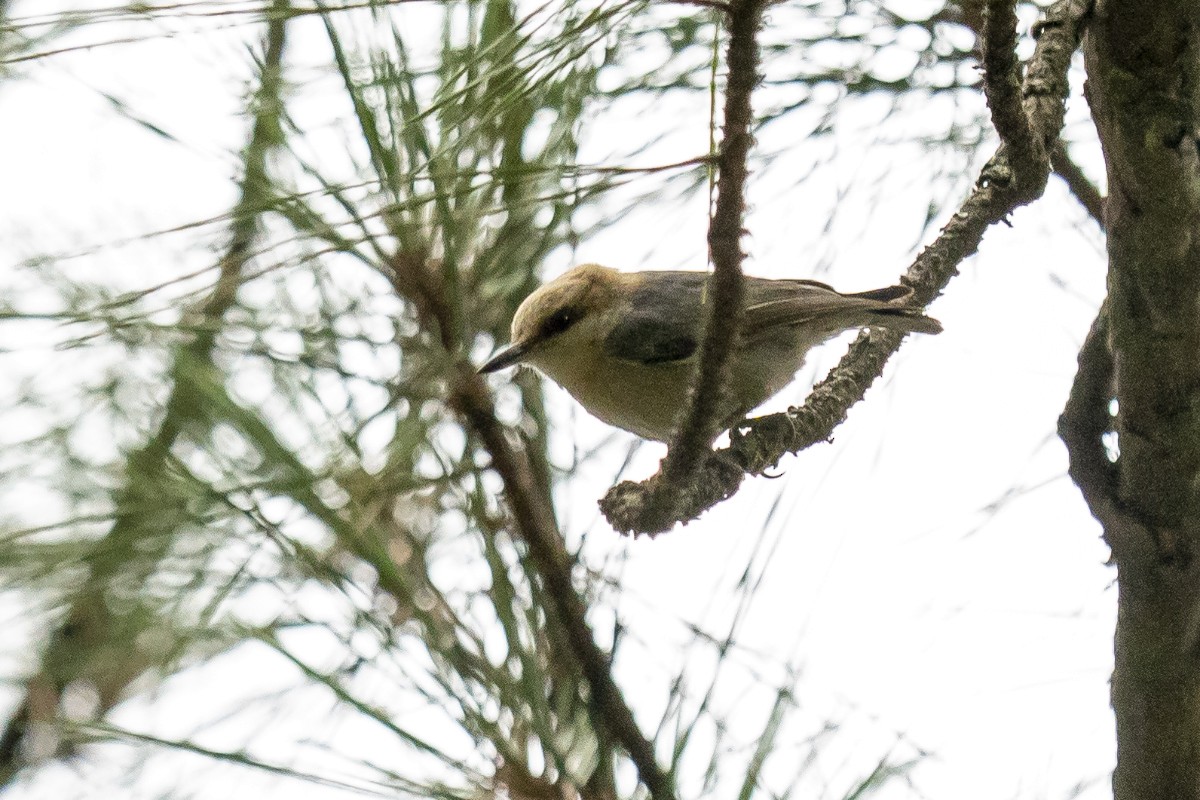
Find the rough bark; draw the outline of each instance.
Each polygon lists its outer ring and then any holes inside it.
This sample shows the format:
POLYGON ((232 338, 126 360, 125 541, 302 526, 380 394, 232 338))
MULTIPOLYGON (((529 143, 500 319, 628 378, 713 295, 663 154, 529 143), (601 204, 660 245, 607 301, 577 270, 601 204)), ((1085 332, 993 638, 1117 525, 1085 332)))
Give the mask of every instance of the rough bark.
POLYGON ((1120 453, 1109 496, 1090 503, 1100 518, 1118 570, 1119 592, 1112 699, 1117 724, 1118 760, 1113 789, 1117 800, 1200 799, 1200 557, 1200 268, 1200 3, 1195 0, 1099 0, 1084 43, 1089 98, 1108 168, 1109 195, 1105 209, 1109 259, 1108 325, 1114 392, 1119 404, 1116 426, 1120 453))

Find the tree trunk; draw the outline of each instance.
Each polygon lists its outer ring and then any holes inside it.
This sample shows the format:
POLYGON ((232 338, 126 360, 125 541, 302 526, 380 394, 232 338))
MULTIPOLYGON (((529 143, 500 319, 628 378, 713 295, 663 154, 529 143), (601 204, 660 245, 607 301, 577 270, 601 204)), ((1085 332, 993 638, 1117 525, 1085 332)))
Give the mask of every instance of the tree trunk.
POLYGON ((1115 423, 1120 451, 1106 514, 1100 514, 1118 571, 1119 602, 1112 695, 1117 727, 1118 757, 1113 788, 1116 800, 1200 800, 1200 370, 1200 2, 1196 0, 1099 0, 1084 43, 1088 80, 1087 93, 1106 158, 1109 188, 1105 217, 1109 258, 1108 330, 1114 392, 1120 408, 1115 423))

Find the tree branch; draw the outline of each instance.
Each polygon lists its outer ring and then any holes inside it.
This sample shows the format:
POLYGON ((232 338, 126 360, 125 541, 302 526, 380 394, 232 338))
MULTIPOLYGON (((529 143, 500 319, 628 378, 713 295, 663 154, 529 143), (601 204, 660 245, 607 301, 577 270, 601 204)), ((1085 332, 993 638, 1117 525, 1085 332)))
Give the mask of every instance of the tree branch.
MULTIPOLYGON (((669 530, 675 521, 688 522, 735 492, 746 474, 758 474, 775 465, 781 457, 827 439, 878 376, 903 337, 885 330, 863 332, 833 372, 815 388, 801 408, 752 420, 731 432, 731 446, 716 452, 700 465, 686 485, 680 487, 675 519, 656 526, 643 525, 642 512, 646 496, 656 490, 662 473, 642 483, 623 482, 612 488, 600 502, 601 511, 617 531, 656 533, 669 530)), ((1003 146, 985 167, 974 190, 935 239, 915 260, 902 280, 913 288, 915 299, 926 304, 937 297, 957 271, 957 265, 976 250, 987 228, 1042 193, 1048 174, 1045 143, 1055 141, 1062 126, 1068 92, 1067 72, 1072 55, 1079 45, 1083 22, 1091 9, 1091 0, 1060 0, 1047 10, 1045 19, 1034 29, 1038 42, 1022 87, 1023 106, 1036 145, 1031 148, 1038 173, 1020 181, 1014 175, 1030 175, 1029 165, 1013 168, 1010 159, 1021 151, 1003 146), (1040 186, 1031 197, 1030 186, 1040 186)))
POLYGON ((729 375, 729 359, 737 343, 743 311, 743 289, 741 237, 743 230, 746 161, 752 138, 750 130, 752 122, 751 94, 759 78, 757 36, 764 0, 740 0, 729 5, 729 42, 727 52, 728 75, 724 111, 723 134, 718 161, 717 203, 707 235, 714 268, 708 287, 708 317, 689 401, 660 468, 661 479, 646 496, 639 527, 655 528, 673 522, 680 494, 676 488, 686 483, 711 453, 711 443, 721 432, 719 414, 729 375))
POLYGON ((982 62, 984 73, 983 88, 993 123, 1018 183, 1027 183, 1035 198, 1040 194, 1039 181, 1043 186, 1046 177, 1043 165, 1046 155, 1033 133, 1029 117, 1022 103, 1022 85, 1019 62, 1016 56, 1016 26, 1018 21, 1014 12, 1015 0, 987 0, 984 10, 984 22, 981 40, 982 62))
POLYGON ((1066 184, 1070 191, 1101 228, 1106 229, 1104 217, 1105 198, 1070 155, 1066 145, 1060 140, 1055 145, 1050 154, 1052 169, 1066 184))

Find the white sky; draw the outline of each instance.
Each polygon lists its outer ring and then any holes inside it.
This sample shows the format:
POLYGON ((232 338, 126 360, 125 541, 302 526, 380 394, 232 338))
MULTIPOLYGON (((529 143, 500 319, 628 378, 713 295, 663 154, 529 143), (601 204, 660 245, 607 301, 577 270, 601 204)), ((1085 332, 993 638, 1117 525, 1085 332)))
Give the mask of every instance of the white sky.
MULTIPOLYGON (((1106 797, 1115 744, 1107 692, 1116 591, 1098 530, 1065 474, 1065 454, 1053 431, 1074 373, 1074 358, 1103 292, 1103 256, 1097 231, 1053 177, 1046 198, 994 230, 931 312, 946 325, 942 336, 912 338, 831 444, 783 461, 780 479, 748 479, 739 495, 694 524, 654 540, 621 540, 598 518, 594 502, 610 485, 623 448, 560 491, 561 515, 572 537, 587 532, 589 556, 621 573, 627 592, 619 611, 630 631, 617 674, 648 730, 656 722, 672 667, 683 657, 696 677, 711 667, 705 653, 681 652, 680 619, 721 632, 736 608, 736 582, 749 561, 763 573, 762 585, 737 639, 751 656, 740 656, 717 703, 733 712, 751 743, 769 708, 768 683, 782 680, 773 658, 798 664, 796 740, 828 716, 844 726, 820 760, 819 773, 832 793, 893 748, 898 756, 917 748, 933 754, 913 774, 914 788, 896 782, 883 797, 1061 798, 1082 782, 1086 798, 1106 797), (752 555, 763 527, 768 557, 752 555)), ((152 39, 56 57, 27 65, 27 80, 0 83, 0 172, 9 191, 0 193, 0 254, 7 265, 34 249, 70 252, 223 213, 234 197, 230 179, 246 123, 236 115, 246 69, 242 24, 219 36, 152 39), (116 95, 182 140, 184 147, 163 140, 111 113, 98 91, 116 95)), ((775 127, 762 137, 761 151, 785 148, 789 154, 752 177, 748 272, 771 277, 820 275, 846 291, 892 283, 911 259, 931 191, 918 146, 877 144, 878 134, 898 141, 916 125, 938 130, 954 110, 932 103, 927 113, 895 130, 869 105, 841 117, 837 137, 807 145, 775 127), (833 161, 798 186, 795 176, 826 156, 833 161), (823 229, 831 202, 842 204, 832 231, 823 229), (887 172, 882 189, 864 184, 887 172)), ((596 261, 625 269, 703 267, 705 204, 701 197, 688 205, 647 208, 546 266, 552 276, 573 262, 596 261)), ((122 724, 146 725, 160 735, 185 735, 201 710, 181 699, 237 687, 248 695, 280 688, 269 657, 245 647, 118 712, 122 724)), ((81 275, 105 274, 121 286, 138 286, 209 263, 212 244, 201 237, 102 250, 72 263, 81 275)), ((111 747, 11 791, 11 798, 109 797, 126 790, 127 749, 111 747)), ((0 324, 0 344, 32 353, 0 359, 8 385, 27 375, 69 383, 82 367, 73 355, 57 353, 44 341, 0 324)), ((707 99, 652 109, 681 130, 639 157, 639 163, 664 163, 696 155, 707 149, 707 99)), ((206 772, 187 790, 195 796, 342 797, 346 792, 283 781, 273 786, 223 768, 206 772)), ((551 390, 560 460, 611 434, 555 388, 551 390)), ((610 162, 640 127, 617 118, 596 120, 581 161, 610 162)), ((134 784, 141 798, 176 784, 178 765, 208 768, 202 759, 159 757, 134 784)), ((322 726, 327 705, 289 706, 287 731, 266 732, 281 756, 305 725, 322 726)), ((813 374, 835 363, 839 344, 823 350, 771 409, 798 402, 813 374)), ((293 33, 292 58, 313 63, 322 53, 312 26, 293 33)), ((625 475, 650 474, 662 448, 648 444, 625 475)), ((796 770, 785 755, 767 766, 768 781, 785 779, 796 770)), ((207 744, 250 735, 215 727, 207 744)), ((0 710, 12 703, 13 691, 2 691, 0 710)), ((1083 160, 1098 175, 1093 147, 1083 160)), ((1080 118, 1082 100, 1075 94, 1072 118, 1080 118)), ((964 172, 958 197, 976 172, 964 172)), ((292 80, 318 77, 300 68, 292 80)), ((11 270, 4 283, 26 281, 11 270)))

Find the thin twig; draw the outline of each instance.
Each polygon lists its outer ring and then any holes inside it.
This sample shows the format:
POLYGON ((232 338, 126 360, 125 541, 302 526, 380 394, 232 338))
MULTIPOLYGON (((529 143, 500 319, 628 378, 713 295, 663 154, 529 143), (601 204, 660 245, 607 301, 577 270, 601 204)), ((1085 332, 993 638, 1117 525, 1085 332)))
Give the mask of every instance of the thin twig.
MULTIPOLYGON (((885 330, 862 333, 836 368, 815 388, 801 408, 752 420, 731 433, 731 446, 713 454, 679 491, 676 520, 686 522, 735 493, 746 474, 758 474, 774 466, 780 458, 828 438, 879 375, 888 358, 897 349, 902 337, 885 330)), ((926 304, 936 298, 956 273, 961 260, 974 253, 987 229, 1033 198, 1029 196, 1029 181, 1014 182, 1012 173, 1025 174, 1025 168, 1014 170, 1005 152, 999 152, 984 169, 975 188, 933 242, 919 254, 902 281, 913 287, 916 300, 926 304)), ((1060 0, 1047 10, 1045 20, 1034 29, 1038 42, 1022 88, 1023 104, 1036 140, 1052 143, 1061 131, 1068 91, 1067 72, 1073 52, 1078 48, 1085 19, 1091 11, 1091 0, 1060 0)), ((623 482, 612 488, 600 502, 601 509, 615 530, 652 533, 670 529, 672 521, 652 529, 640 522, 645 498, 662 479, 661 474, 641 483, 623 482)), ((1041 167, 1041 183, 1044 188, 1049 165, 1041 167)))
POLYGON ((1070 155, 1067 147, 1060 139, 1050 153, 1052 170, 1066 183, 1068 188, 1078 201, 1102 229, 1106 229, 1104 218, 1105 198, 1070 155))

